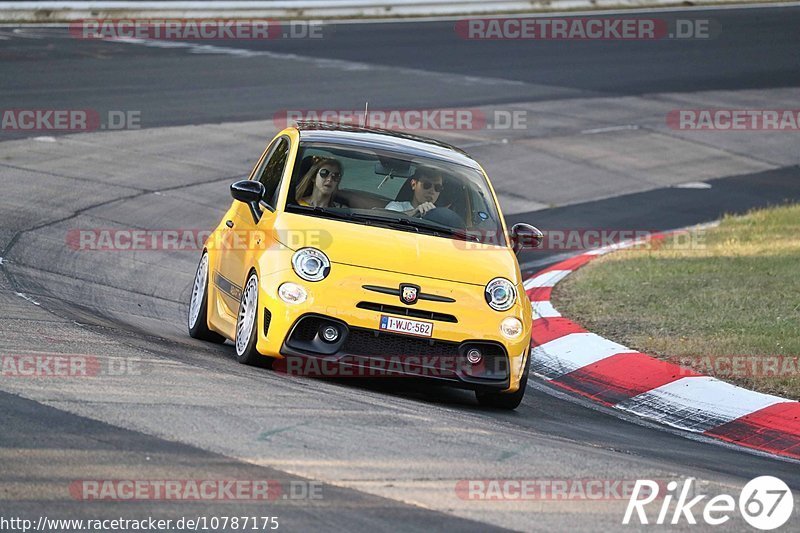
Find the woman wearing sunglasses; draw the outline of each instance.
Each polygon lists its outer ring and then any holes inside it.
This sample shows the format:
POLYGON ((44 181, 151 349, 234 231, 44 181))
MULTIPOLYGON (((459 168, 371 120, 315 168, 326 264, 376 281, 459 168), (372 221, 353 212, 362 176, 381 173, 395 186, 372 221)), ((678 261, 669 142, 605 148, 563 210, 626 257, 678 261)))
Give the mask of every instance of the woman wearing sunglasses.
POLYGON ((411 179, 411 187, 413 196, 411 201, 393 201, 386 205, 385 209, 396 211, 401 211, 410 216, 423 216, 429 211, 437 207, 435 205, 444 186, 444 181, 442 175, 434 170, 418 167, 411 179))
POLYGON ((307 206, 330 207, 342 208, 347 206, 333 200, 337 193, 343 173, 342 165, 338 160, 330 158, 323 158, 313 164, 297 185, 295 198, 299 205, 307 206))

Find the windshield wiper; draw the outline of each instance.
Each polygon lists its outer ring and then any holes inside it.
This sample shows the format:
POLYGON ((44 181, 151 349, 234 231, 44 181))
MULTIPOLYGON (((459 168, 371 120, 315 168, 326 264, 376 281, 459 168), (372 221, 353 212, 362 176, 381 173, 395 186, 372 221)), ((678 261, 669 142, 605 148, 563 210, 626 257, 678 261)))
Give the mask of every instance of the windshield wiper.
POLYGON ((289 211, 298 211, 329 218, 334 219, 358 222, 366 222, 350 213, 329 210, 320 206, 289 205, 286 209, 289 211))
POLYGON ((419 231, 420 229, 430 231, 437 235, 442 234, 450 236, 457 236, 468 240, 477 241, 480 239, 475 235, 470 234, 465 230, 453 228, 426 221, 424 219, 399 216, 366 215, 354 213, 353 216, 362 219, 369 219, 382 222, 400 225, 410 229, 413 228, 419 231))
POLYGON ((401 216, 389 216, 374 214, 353 213, 334 211, 318 206, 287 205, 287 211, 298 211, 332 219, 349 221, 369 225, 376 223, 386 225, 400 230, 418 232, 424 230, 438 236, 443 235, 454 236, 476 242, 480 241, 478 236, 470 234, 465 230, 447 227, 420 219, 401 216))
POLYGON ((400 217, 388 217, 367 215, 356 213, 333 211, 327 209, 319 206, 312 206, 292 205, 287 207, 287 211, 297 211, 328 218, 349 221, 366 225, 371 225, 375 223, 386 225, 399 229, 409 231, 419 232, 419 227, 415 225, 408 220, 400 217))
POLYGON ((407 231, 419 232, 420 228, 412 223, 408 219, 401 217, 383 216, 371 214, 351 213, 353 219, 369 224, 370 222, 380 224, 407 231))
POLYGON ((452 236, 456 236, 466 239, 464 240, 478 241, 480 240, 477 235, 471 234, 464 229, 450 227, 427 221, 425 219, 417 218, 404 218, 405 223, 414 225, 414 226, 422 228, 452 236))

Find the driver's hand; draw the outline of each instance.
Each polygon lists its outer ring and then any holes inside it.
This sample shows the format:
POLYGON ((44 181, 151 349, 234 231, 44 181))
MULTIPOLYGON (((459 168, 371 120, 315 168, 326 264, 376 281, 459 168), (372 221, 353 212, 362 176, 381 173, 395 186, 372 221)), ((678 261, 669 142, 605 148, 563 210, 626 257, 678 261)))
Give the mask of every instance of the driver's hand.
POLYGON ((429 202, 427 202, 420 204, 416 209, 417 213, 419 216, 423 216, 429 211, 436 208, 436 207, 433 203, 429 202))

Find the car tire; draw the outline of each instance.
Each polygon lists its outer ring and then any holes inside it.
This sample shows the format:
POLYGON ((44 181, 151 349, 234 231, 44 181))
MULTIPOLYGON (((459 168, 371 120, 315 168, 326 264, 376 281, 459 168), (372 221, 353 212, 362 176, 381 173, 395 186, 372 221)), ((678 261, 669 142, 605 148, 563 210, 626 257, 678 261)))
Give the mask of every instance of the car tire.
POLYGON ((219 344, 225 343, 225 337, 217 333, 210 330, 207 323, 208 313, 208 282, 209 264, 208 253, 204 251, 197 268, 187 314, 188 326, 189 333, 191 337, 219 344))
POLYGON ((506 393, 479 391, 475 392, 477 401, 482 406, 510 410, 516 409, 521 403, 525 393, 527 386, 530 364, 530 360, 528 359, 520 381, 518 390, 513 393, 506 393))
POLYGON ((251 271, 241 295, 239 309, 237 313, 236 332, 234 342, 237 361, 243 364, 271 368, 273 359, 262 355, 257 351, 256 346, 258 335, 258 292, 259 286, 258 277, 255 271, 251 271))

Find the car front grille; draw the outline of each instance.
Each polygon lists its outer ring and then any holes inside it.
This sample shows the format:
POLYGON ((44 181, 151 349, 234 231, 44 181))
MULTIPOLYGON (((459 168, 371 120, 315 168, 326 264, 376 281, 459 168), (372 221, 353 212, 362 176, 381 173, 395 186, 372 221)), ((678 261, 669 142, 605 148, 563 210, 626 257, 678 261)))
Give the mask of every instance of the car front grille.
POLYGON ((426 340, 378 331, 351 328, 342 350, 346 354, 374 357, 424 356, 435 357, 458 357, 458 343, 430 339, 426 340))
POLYGON ((379 312, 416 318, 455 323, 459 322, 454 315, 423 310, 415 308, 398 306, 362 301, 357 304, 358 308, 371 310, 379 312))

